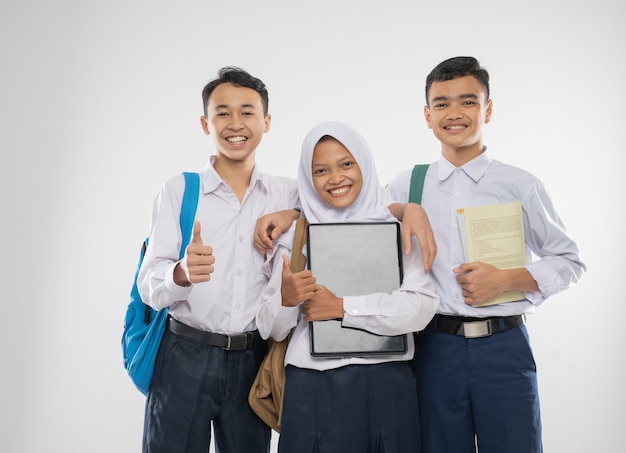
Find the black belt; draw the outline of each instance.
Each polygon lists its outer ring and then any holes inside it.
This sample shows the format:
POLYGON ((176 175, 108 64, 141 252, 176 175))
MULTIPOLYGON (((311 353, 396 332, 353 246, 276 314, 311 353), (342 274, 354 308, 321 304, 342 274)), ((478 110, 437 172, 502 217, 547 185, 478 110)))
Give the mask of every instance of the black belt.
POLYGON ((435 330, 468 338, 477 338, 489 336, 495 333, 504 331, 524 324, 525 320, 524 315, 520 315, 504 317, 476 318, 469 318, 456 316, 436 315, 428 326, 435 330))
POLYGON ((225 350, 242 351, 241 350, 251 349, 254 345, 257 332, 248 332, 238 335, 230 335, 214 333, 197 329, 182 323, 171 317, 168 317, 168 330, 173 333, 193 342, 204 345, 208 345, 222 348, 225 350))

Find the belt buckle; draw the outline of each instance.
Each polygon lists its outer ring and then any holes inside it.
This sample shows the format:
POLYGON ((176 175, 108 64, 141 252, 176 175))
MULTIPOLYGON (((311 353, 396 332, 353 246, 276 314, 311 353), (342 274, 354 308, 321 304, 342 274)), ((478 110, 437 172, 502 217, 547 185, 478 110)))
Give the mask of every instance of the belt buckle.
POLYGON ((234 336, 227 336, 226 345, 225 343, 224 350, 232 350, 242 350, 246 349, 246 345, 247 335, 238 335, 234 336))
POLYGON ((480 321, 466 322, 463 323, 463 332, 465 338, 477 338, 484 337, 492 335, 492 331, 491 324, 489 320, 480 321))

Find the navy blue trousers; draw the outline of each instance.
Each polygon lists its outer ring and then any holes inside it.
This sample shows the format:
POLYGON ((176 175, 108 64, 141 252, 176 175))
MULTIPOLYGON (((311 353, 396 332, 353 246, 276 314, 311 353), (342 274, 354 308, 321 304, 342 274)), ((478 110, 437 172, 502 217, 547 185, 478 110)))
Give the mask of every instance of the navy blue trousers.
POLYGON ((279 453, 419 453, 419 417, 413 371, 407 362, 389 362, 384 364, 362 365, 351 365, 327 371, 318 371, 287 366, 281 433, 279 439, 279 453))
POLYGON ((436 331, 429 327, 416 335, 416 353, 414 361, 419 402, 422 437, 422 451, 430 453, 497 453, 542 453, 540 410, 535 361, 530 347, 527 328, 523 325, 487 337, 468 339, 461 336, 436 331))
POLYGON ((267 348, 267 343, 258 337, 253 348, 243 351, 226 351, 219 347, 196 344, 166 330, 160 346, 146 403, 143 442, 143 453, 207 453, 211 440, 211 423, 215 434, 215 452, 220 453, 269 453, 271 430, 251 410, 248 403, 248 393, 267 348))

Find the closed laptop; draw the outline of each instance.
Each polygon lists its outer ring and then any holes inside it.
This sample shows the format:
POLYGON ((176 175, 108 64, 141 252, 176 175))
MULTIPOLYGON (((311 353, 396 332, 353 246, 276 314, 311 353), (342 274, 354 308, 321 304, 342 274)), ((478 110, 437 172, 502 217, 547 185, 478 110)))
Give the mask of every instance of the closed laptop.
MULTIPOLYGON (((325 286, 339 297, 364 295, 377 292, 390 293, 400 287, 403 276, 400 225, 396 222, 382 222, 380 223, 342 223, 308 224, 307 229, 307 255, 308 267, 312 272, 318 284, 325 286)), ((310 322, 311 355, 315 357, 368 356, 374 355, 401 354, 407 351, 407 335, 384 336, 358 329, 343 327, 340 320, 310 322)))

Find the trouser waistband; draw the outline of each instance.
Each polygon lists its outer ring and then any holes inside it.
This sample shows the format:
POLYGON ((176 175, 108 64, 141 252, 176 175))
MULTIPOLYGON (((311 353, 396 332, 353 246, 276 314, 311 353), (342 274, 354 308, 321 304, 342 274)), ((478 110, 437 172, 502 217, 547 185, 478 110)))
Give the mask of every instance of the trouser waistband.
POLYGON ((525 323, 525 315, 518 315, 503 317, 475 318, 468 318, 456 316, 441 315, 437 314, 429 324, 429 327, 440 332, 462 336, 466 338, 478 338, 487 336, 519 326, 525 323))
POLYGON ((257 330, 237 335, 230 335, 215 333, 194 328, 183 323, 171 317, 168 317, 168 330, 173 333, 193 342, 200 344, 223 348, 225 350, 241 351, 242 350, 250 349, 254 346, 256 337, 260 337, 257 330))

